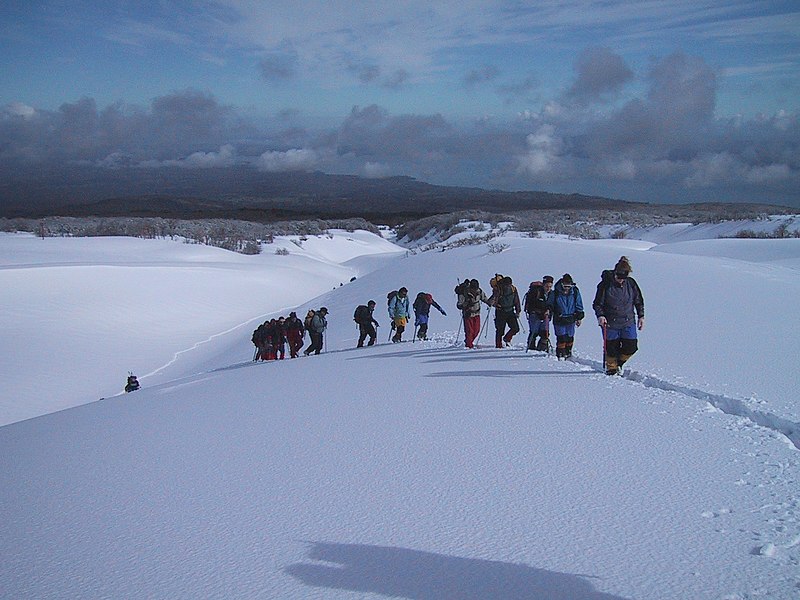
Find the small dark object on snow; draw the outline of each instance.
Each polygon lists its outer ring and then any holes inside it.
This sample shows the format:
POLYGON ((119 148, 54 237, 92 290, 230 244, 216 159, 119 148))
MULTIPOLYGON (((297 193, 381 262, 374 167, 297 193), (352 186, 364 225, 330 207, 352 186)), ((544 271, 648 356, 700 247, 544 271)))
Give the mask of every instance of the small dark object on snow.
POLYGON ((127 383, 125 387, 125 392, 127 393, 138 390, 140 386, 136 376, 132 373, 130 373, 127 379, 127 383))

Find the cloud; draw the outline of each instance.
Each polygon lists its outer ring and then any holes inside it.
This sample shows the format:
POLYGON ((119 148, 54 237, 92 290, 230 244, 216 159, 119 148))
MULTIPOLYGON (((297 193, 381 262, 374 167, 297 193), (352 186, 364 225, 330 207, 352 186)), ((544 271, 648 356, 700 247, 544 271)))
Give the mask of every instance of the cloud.
POLYGON ((289 45, 266 56, 258 62, 259 71, 263 79, 270 82, 291 80, 297 75, 299 60, 297 52, 289 45))
POLYGON ((230 144, 226 144, 221 147, 218 152, 194 152, 184 159, 160 161, 146 161, 138 166, 159 167, 171 166, 192 169, 197 168, 221 168, 233 166, 236 162, 236 152, 234 147, 230 144))
POLYGON ((484 65, 479 68, 472 70, 465 75, 462 80, 463 85, 468 88, 492 81, 497 78, 500 72, 494 65, 484 65))
POLYGON ((587 48, 580 54, 574 67, 577 75, 575 80, 565 94, 566 98, 573 100, 581 104, 588 104, 602 101, 606 98, 616 93, 627 83, 633 79, 634 75, 625 63, 624 59, 607 48, 587 48))
POLYGON ((319 155, 315 150, 309 149, 292 149, 285 151, 268 151, 262 154, 254 163, 257 169, 268 172, 303 171, 313 170, 319 164, 319 155))
POLYGON ((390 76, 386 78, 382 85, 386 88, 391 89, 397 89, 401 87, 406 83, 409 78, 409 74, 406 70, 402 69, 396 69, 390 76))
POLYGON ((7 116, 17 117, 21 117, 24 119, 29 119, 35 116, 36 110, 32 107, 20 102, 13 102, 3 107, 2 113, 7 116))
POLYGON ((384 178, 391 175, 391 170, 389 166, 381 163, 368 161, 363 166, 361 170, 362 176, 372 179, 384 178))

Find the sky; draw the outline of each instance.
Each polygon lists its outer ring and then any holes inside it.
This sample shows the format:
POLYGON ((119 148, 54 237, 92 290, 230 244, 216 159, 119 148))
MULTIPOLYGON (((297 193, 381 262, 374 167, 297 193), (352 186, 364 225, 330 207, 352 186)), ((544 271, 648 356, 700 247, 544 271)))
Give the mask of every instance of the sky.
MULTIPOLYGON (((718 302, 741 291, 743 281, 768 292, 774 306, 792 306, 800 292, 800 239, 716 239, 717 225, 665 227, 639 233, 664 239, 659 244, 634 238, 583 240, 543 234, 535 239, 515 231, 482 243, 412 253, 370 232, 333 230, 327 235, 278 237, 258 255, 244 255, 178 240, 108 237, 39 239, 35 235, 0 233, 0 508, 0 588, 8 598, 234 598, 586 600, 648 599, 795 600, 800 582, 800 406, 797 389, 800 320, 777 318, 759 302, 718 302), (453 291, 459 275, 476 277, 486 289, 493 273, 510 275, 521 292, 542 275, 570 272, 588 305, 602 269, 612 267, 622 253, 629 258, 645 299, 645 325, 623 378, 602 374, 602 336, 591 311, 575 334, 574 361, 525 350, 526 326, 505 349, 494 348, 491 320, 473 350, 466 349, 453 291), (252 330, 266 318, 328 306, 325 350, 318 356, 253 363, 252 330), (431 311, 429 340, 390 344, 385 292, 401 285, 431 293, 447 314, 431 311), (378 345, 357 349, 353 310, 371 298, 377 299, 378 345), (142 389, 123 394, 128 369, 137 374, 142 389)), ((491 233, 467 222, 455 239, 491 233)))
POLYGON ((405 175, 440 184, 585 193, 641 201, 682 202, 706 200, 775 202, 800 205, 800 99, 800 10, 795 2, 709 1, 429 2, 155 1, 11 1, 0 8, 0 176, 21 164, 89 164, 100 168, 221 167, 245 164, 264 171, 311 170, 376 177, 405 175))

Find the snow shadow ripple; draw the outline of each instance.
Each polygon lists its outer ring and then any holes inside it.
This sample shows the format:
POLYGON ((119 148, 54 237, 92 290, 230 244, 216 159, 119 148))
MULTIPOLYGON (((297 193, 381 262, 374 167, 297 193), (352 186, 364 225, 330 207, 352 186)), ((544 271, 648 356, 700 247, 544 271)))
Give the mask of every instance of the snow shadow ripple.
POLYGON ((312 542, 308 554, 309 562, 289 565, 284 572, 312 587, 352 591, 413 600, 440 600, 444 598, 457 598, 465 600, 484 600, 494 598, 508 600, 529 600, 537 598, 547 598, 551 600, 626 600, 622 597, 596 591, 586 576, 575 575, 534 568, 527 565, 488 560, 457 557, 403 548, 356 544, 312 542))
MULTIPOLYGON (((626 371, 623 377, 628 380, 637 382, 647 387, 679 393, 708 403, 725 414, 745 418, 755 424, 772 430, 785 436, 800 451, 800 424, 768 412, 755 410, 751 408, 742 400, 677 384, 635 371, 626 371)), ((572 360, 602 371, 602 366, 595 361, 573 357, 572 360)))

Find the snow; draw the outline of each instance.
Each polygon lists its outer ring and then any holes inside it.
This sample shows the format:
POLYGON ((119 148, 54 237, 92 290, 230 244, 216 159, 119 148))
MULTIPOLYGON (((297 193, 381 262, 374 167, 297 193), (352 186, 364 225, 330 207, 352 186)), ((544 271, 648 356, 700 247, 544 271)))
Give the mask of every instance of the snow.
POLYGON ((499 598, 614 599, 626 598, 796 598, 800 592, 800 406, 796 393, 800 324, 794 313, 800 288, 798 240, 577 240, 504 236, 508 249, 492 255, 485 244, 413 254, 366 232, 336 232, 295 244, 283 238, 256 257, 164 240, 52 239, 0 234, 1 370, 0 426, 0 588, 3 597, 499 598), (598 372, 602 358, 600 333, 591 314, 576 333, 576 360, 565 362, 524 349, 524 333, 511 348, 497 350, 482 336, 480 350, 463 349, 452 287, 467 275, 486 283, 496 271, 512 276, 521 293, 541 275, 571 273, 589 306, 602 268, 610 268, 622 253, 630 258, 646 300, 646 325, 626 376, 610 378, 598 372), (265 317, 324 305, 330 309, 326 349, 322 356, 253 364, 250 333, 265 317), (401 286, 432 293, 448 314, 431 313, 432 341, 389 345, 385 293, 401 286), (355 350, 354 306, 375 298, 379 346, 355 350), (132 394, 119 394, 129 368, 138 374, 143 389, 132 394), (275 247, 289 248, 290 256, 274 255, 275 247))

